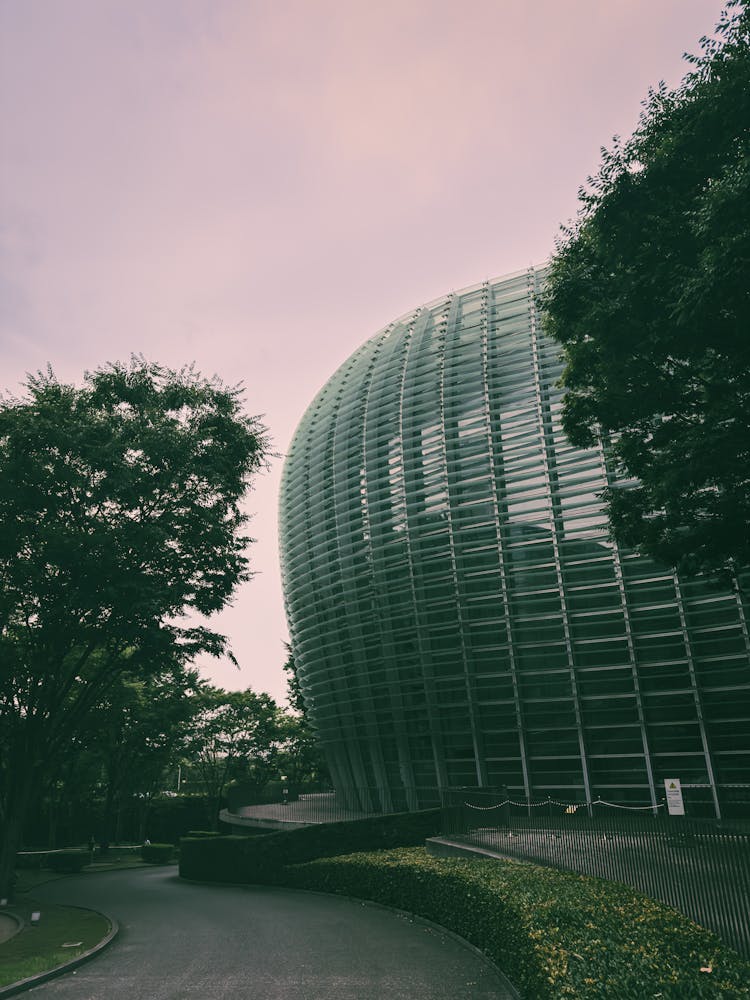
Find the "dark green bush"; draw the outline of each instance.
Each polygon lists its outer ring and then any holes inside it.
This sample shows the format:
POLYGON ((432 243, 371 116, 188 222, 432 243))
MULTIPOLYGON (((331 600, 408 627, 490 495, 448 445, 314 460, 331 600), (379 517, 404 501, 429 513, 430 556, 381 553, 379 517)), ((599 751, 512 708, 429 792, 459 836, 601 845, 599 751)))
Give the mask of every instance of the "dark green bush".
POLYGON ((232 835, 212 838, 183 839, 181 843, 180 874, 184 877, 198 880, 249 883, 275 882, 274 873, 285 865, 357 851, 422 844, 427 838, 436 834, 440 824, 440 809, 386 815, 345 822, 322 824, 250 837, 232 835))
POLYGON ((68 851, 49 852, 44 863, 46 867, 56 872, 64 872, 68 873, 79 872, 90 862, 90 856, 87 851, 73 850, 68 851))
POLYGON ((321 859, 274 872, 278 884, 364 898, 412 912, 449 928, 482 950, 510 977, 526 1000, 647 1000, 656 996, 668 1000, 724 1000, 750 996, 750 965, 708 932, 675 911, 620 884, 520 862, 489 861, 432 858, 422 848, 321 859))
POLYGON ((141 858, 148 863, 159 864, 164 864, 170 862, 174 854, 175 850, 174 845, 170 844, 143 844, 140 850, 141 858))
MULTIPOLYGON (((150 805, 147 823, 145 827, 145 835, 155 843, 178 843, 180 838, 186 835, 188 830, 209 828, 216 814, 217 803, 210 797, 199 795, 180 795, 172 797, 160 797, 153 799, 150 805)), ((223 800, 218 807, 227 805, 223 800)))
POLYGON ((36 851, 32 852, 21 852, 16 855, 15 866, 18 869, 31 870, 38 870, 45 865, 49 852, 45 851, 36 851))

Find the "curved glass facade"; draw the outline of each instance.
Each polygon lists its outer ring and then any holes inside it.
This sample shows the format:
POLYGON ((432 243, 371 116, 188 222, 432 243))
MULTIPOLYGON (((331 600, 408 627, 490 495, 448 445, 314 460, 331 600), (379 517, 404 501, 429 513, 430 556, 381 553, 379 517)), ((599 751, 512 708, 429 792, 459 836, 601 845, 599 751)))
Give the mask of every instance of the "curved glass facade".
POLYGON ((544 271, 531 269, 446 296, 399 319, 361 346, 320 391, 299 425, 285 465, 281 498, 282 571, 290 630, 302 690, 338 788, 359 788, 365 807, 374 788, 383 808, 418 807, 449 786, 507 787, 512 795, 647 804, 661 800, 664 777, 679 777, 697 811, 734 813, 734 800, 746 799, 750 759, 750 644, 741 590, 717 591, 613 545, 597 495, 614 474, 604 451, 572 448, 562 432, 559 347, 542 335, 534 302, 544 271))

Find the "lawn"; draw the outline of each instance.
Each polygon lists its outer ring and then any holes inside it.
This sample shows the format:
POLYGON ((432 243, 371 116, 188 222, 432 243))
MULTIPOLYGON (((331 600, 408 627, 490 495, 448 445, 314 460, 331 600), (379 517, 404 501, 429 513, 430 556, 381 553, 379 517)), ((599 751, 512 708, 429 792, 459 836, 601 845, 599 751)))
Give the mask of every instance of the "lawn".
POLYGON ((0 946, 0 988, 42 972, 50 970, 78 956, 98 943, 109 933, 111 926, 107 918, 93 911, 79 908, 38 903, 32 899, 24 898, 6 911, 21 917, 26 923, 22 930, 0 946), (38 924, 30 924, 31 914, 36 911, 40 912, 41 916, 38 924))

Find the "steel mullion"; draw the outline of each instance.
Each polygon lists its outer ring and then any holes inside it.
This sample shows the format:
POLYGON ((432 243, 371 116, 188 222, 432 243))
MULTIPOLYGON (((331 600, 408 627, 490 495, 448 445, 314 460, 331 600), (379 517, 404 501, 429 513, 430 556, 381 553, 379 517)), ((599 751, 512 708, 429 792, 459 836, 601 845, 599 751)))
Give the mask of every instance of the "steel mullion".
MULTIPOLYGON (((500 510, 500 486, 505 492, 506 486, 503 476, 502 485, 498 481, 497 465, 504 465, 501 447, 498 458, 495 453, 489 391, 489 315, 485 307, 485 318, 482 339, 482 362, 484 409, 492 487, 492 501, 500 569, 501 593, 506 630, 511 679, 525 797, 531 799, 531 785, 525 734, 513 635, 514 629, 510 609, 508 575, 502 538, 500 510)), ((489 295, 489 281, 485 286, 489 295)), ((507 507, 504 512, 507 523, 507 507)), ((495 424, 500 425, 499 417, 495 424)))
POLYGON ((591 803, 591 788, 584 737, 582 713, 575 669, 568 611, 559 546, 559 535, 562 531, 559 495, 556 472, 553 479, 553 469, 555 462, 554 443, 551 439, 552 427, 551 412, 548 420, 544 421, 544 408, 550 404, 542 402, 546 391, 542 389, 535 298, 537 278, 534 269, 529 268, 530 317, 534 381, 537 404, 537 414, 543 442, 543 461, 550 494, 552 521, 552 544, 560 597, 564 638, 568 661, 569 673, 577 730, 580 759, 586 800, 591 803))

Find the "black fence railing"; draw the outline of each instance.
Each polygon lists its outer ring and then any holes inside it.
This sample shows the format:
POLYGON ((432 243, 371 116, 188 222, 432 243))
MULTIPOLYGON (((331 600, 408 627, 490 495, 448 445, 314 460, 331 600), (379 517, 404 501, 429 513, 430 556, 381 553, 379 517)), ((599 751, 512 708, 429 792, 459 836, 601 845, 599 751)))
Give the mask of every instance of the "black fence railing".
POLYGON ((258 804, 232 803, 225 819, 230 822, 232 817, 249 820, 312 824, 344 821, 374 815, 413 811, 441 807, 444 803, 440 792, 434 788, 404 788, 394 789, 382 786, 361 786, 357 787, 343 787, 326 792, 296 793, 285 795, 283 789, 276 800, 258 804))
POLYGON ((476 789, 453 789, 444 793, 443 834, 448 839, 482 848, 501 855, 622 882, 678 910, 716 933, 745 957, 750 957, 750 823, 742 820, 722 821, 667 815, 665 807, 626 805, 603 801, 573 804, 555 800, 519 801, 504 795, 476 789))

